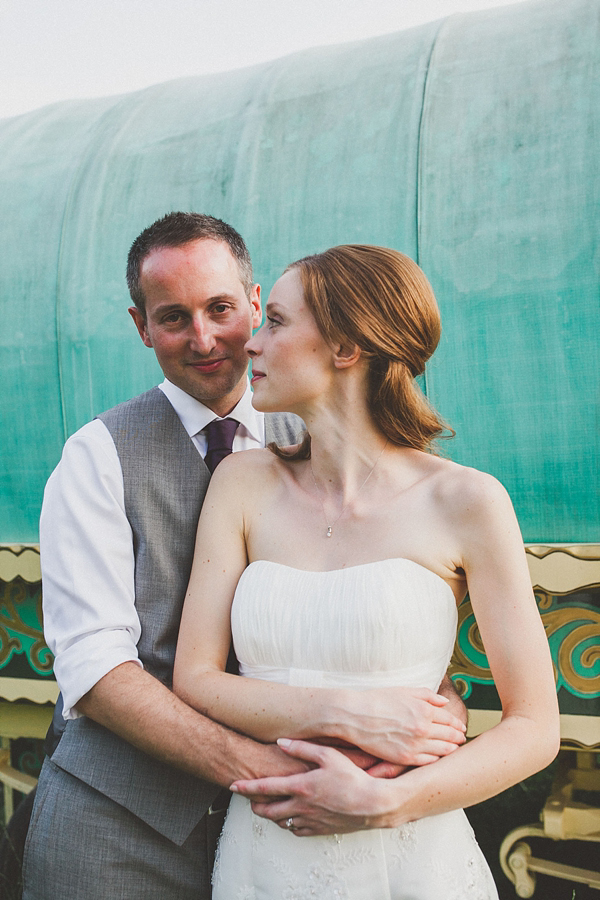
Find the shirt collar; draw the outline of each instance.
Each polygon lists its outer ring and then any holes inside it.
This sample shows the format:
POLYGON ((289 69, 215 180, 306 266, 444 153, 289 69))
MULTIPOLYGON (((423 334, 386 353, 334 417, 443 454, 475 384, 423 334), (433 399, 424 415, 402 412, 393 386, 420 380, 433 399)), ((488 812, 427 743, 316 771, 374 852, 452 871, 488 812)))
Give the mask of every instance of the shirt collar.
MULTIPOLYGON (((203 429, 213 420, 219 418, 214 412, 170 381, 166 378, 159 386, 171 404, 180 419, 185 430, 191 438, 203 429)), ((256 441, 262 442, 264 438, 264 414, 257 411, 252 405, 252 391, 248 380, 244 394, 234 409, 227 416, 237 420, 256 441)))

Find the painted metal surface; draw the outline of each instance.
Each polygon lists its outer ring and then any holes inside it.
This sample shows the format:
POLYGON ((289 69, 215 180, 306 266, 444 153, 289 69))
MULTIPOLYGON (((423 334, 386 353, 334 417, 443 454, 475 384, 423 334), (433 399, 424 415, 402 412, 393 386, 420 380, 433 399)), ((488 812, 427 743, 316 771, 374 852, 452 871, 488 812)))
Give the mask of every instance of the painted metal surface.
POLYGON ((151 351, 144 349, 128 317, 124 265, 130 243, 144 226, 171 209, 194 209, 222 217, 237 227, 247 240, 265 293, 290 260, 341 242, 381 243, 417 257, 436 289, 444 320, 444 340, 426 375, 426 392, 458 433, 443 449, 459 461, 493 472, 510 490, 527 541, 598 541, 598 451, 593 412, 600 369, 597 336, 598 272, 596 211, 599 205, 599 0, 537 0, 502 9, 457 16, 405 32, 344 46, 314 50, 246 70, 167 83, 123 97, 60 104, 0 123, 0 273, 2 398, 1 403, 0 542, 35 542, 43 486, 67 436, 100 411, 156 383, 160 375, 151 351))

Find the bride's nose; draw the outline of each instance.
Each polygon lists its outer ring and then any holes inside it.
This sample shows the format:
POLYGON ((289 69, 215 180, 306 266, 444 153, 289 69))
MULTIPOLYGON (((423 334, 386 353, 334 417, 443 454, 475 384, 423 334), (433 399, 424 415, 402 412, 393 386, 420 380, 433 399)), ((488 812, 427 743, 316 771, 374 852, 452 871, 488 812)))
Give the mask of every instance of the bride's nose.
POLYGON ((260 340, 259 336, 262 331, 263 326, 245 343, 245 350, 248 355, 252 358, 258 355, 261 351, 260 340))

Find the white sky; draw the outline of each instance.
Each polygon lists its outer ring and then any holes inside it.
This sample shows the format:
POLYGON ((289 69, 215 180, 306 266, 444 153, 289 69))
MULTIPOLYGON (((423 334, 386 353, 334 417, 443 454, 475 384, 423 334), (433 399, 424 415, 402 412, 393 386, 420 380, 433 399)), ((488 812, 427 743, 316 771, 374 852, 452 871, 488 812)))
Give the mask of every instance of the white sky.
POLYGON ((506 5, 519 0, 95 0, 0 0, 0 118, 19 114, 59 100, 124 93, 173 78, 234 69, 273 59, 312 46, 345 42, 400 30, 456 13, 506 5))

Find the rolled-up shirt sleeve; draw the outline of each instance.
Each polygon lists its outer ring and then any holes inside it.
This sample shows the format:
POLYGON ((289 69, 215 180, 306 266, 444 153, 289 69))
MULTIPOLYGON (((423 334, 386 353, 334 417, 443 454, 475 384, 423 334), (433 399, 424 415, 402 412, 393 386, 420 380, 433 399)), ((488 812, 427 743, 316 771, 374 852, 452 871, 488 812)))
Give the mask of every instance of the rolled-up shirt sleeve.
POLYGON ((48 481, 44 495, 40 524, 40 540, 43 589, 44 632, 48 645, 55 656, 54 672, 64 699, 64 717, 77 718, 76 704, 104 675, 123 662, 132 661, 141 666, 137 651, 141 628, 135 605, 133 544, 131 528, 125 513, 122 471, 114 442, 101 420, 93 420, 66 441, 61 460, 48 481))

